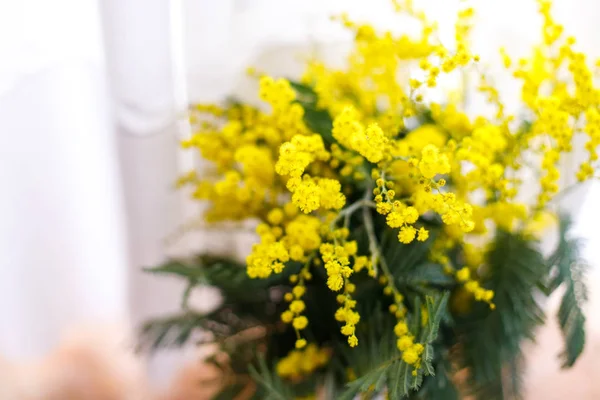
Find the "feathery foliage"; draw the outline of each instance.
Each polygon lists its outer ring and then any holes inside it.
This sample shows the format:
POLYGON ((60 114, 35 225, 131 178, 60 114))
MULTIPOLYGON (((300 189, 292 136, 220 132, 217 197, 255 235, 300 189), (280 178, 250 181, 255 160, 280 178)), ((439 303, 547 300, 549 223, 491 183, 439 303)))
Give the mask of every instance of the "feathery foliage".
POLYGON ((587 269, 587 263, 581 258, 581 251, 583 244, 581 239, 568 237, 572 223, 568 216, 562 216, 560 220, 559 233, 559 245, 548 261, 548 265, 551 269, 548 275, 552 277, 547 288, 552 292, 564 285, 564 292, 558 312, 558 319, 565 342, 565 348, 560 355, 564 367, 572 367, 583 350, 585 342, 585 317, 583 313, 583 305, 587 299, 587 290, 585 284, 585 273, 587 269))
POLYGON ((488 283, 495 293, 495 304, 498 311, 475 305, 473 312, 465 319, 459 321, 459 337, 464 366, 468 368, 470 385, 478 399, 499 399, 518 398, 521 394, 520 370, 522 363, 521 343, 526 339, 533 340, 535 328, 544 322, 544 314, 539 304, 537 286, 547 274, 546 264, 541 254, 535 247, 537 243, 522 236, 499 231, 496 236, 493 248, 488 254, 488 283))
POLYGON ((291 390, 281 379, 278 375, 272 372, 273 368, 268 366, 267 363, 263 357, 258 357, 258 363, 257 367, 249 366, 249 371, 251 376, 259 386, 259 391, 255 394, 258 398, 266 400, 288 400, 293 398, 291 390))
MULTIPOLYGON (((450 290, 455 298, 461 289, 446 278, 440 266, 427 260, 429 242, 406 245, 400 251, 383 237, 384 254, 398 285, 413 296, 409 302, 413 308, 409 322, 425 346, 422 363, 417 369, 402 361, 393 332, 394 319, 386 311, 385 299, 377 295, 377 285, 356 295, 362 302, 360 311, 365 319, 358 332, 362 344, 354 349, 348 348, 343 337, 335 332, 335 327, 329 326, 327 315, 335 310, 335 299, 322 289, 318 274, 307 290, 308 316, 315 324, 308 335, 319 343, 331 346, 336 357, 322 374, 321 383, 326 382, 331 398, 352 399, 358 394, 387 393, 392 398, 456 400, 461 397, 460 393, 471 392, 478 399, 514 399, 522 396, 523 341, 534 339, 536 328, 545 321, 540 299, 563 286, 564 291, 558 316, 565 339, 565 350, 560 354, 565 367, 573 365, 582 350, 585 339, 582 307, 586 294, 583 276, 586 264, 580 259, 581 241, 568 237, 571 221, 564 216, 560 220, 560 241, 554 253, 546 260, 542 257, 536 241, 522 234, 499 231, 488 255, 484 274, 487 287, 494 290, 496 311, 480 303, 472 303, 467 312, 451 312, 450 290), (468 372, 467 382, 457 382, 454 375, 464 367, 468 372), (429 295, 435 287, 449 289, 433 297, 429 295), (427 320, 423 325, 421 310, 426 310, 427 320)), ((146 343, 153 348, 183 344, 192 338, 195 331, 208 331, 228 354, 237 372, 249 375, 258 384, 255 398, 280 399, 306 392, 306 386, 286 383, 275 372, 273 365, 293 347, 294 337, 277 330, 249 339, 249 343, 238 344, 226 343, 228 338, 254 327, 276 326, 284 302, 272 293, 289 291, 289 282, 279 275, 267 281, 248 279, 242 265, 222 258, 202 256, 187 262, 171 262, 148 270, 153 273, 174 275, 186 279, 191 287, 202 284, 213 285, 221 290, 223 301, 216 309, 204 314, 187 309, 180 314, 148 322, 142 332, 146 343), (267 345, 267 359, 255 356, 267 345)), ((225 387, 219 398, 243 391, 244 385, 237 383, 225 387)), ((353 234, 364 243, 364 230, 359 225, 353 234)))

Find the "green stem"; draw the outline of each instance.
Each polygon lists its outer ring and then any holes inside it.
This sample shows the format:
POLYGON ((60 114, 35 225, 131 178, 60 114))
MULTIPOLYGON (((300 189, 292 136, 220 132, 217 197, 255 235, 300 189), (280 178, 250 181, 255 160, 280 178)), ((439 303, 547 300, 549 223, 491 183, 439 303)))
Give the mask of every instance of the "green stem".
POLYGON ((369 242, 369 249, 371 253, 371 262, 375 272, 375 278, 377 275, 377 261, 385 263, 383 258, 380 253, 374 228, 372 217, 367 208, 363 207, 362 211, 367 235, 369 242))
POLYGON ((362 207, 369 207, 374 208, 376 207, 375 203, 368 199, 369 198, 364 198, 364 199, 357 201, 346 208, 341 210, 337 217, 332 221, 331 226, 333 227, 343 218, 349 220, 350 216, 355 212, 362 207))
POLYGON ((197 283, 196 282, 195 280, 189 280, 183 295, 181 304, 181 308, 184 310, 189 311, 188 302, 190 296, 192 291, 195 287, 197 283))
POLYGON ((400 309, 404 305, 401 303, 396 303, 395 295, 400 295, 400 292, 396 286, 394 278, 388 266, 385 258, 381 253, 380 248, 374 229, 373 219, 368 209, 364 206, 363 211, 363 217, 369 243, 369 248, 372 255, 372 264, 375 271, 375 277, 377 277, 377 270, 376 266, 380 265, 383 272, 394 295, 394 301, 400 309))

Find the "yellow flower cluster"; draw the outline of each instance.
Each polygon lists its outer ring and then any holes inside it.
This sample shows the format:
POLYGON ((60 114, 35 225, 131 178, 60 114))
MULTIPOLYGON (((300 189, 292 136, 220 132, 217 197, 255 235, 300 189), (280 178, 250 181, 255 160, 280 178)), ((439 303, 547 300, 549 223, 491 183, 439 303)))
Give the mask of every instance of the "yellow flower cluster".
MULTIPOLYGON (((473 209, 471 205, 458 199, 455 193, 445 193, 441 192, 435 193, 431 193, 432 189, 428 184, 423 189, 416 191, 413 196, 415 208, 422 214, 426 213, 428 210, 432 210, 441 216, 443 222, 447 225, 455 225, 460 227, 461 231, 465 233, 471 232, 475 228, 475 223, 472 218, 473 214, 473 209)), ((440 183, 436 183, 436 190, 439 190, 440 183)), ((442 183, 445 183, 445 179, 442 183)))
POLYGON ((290 260, 297 261, 305 261, 306 255, 319 248, 321 241, 321 223, 319 219, 313 216, 297 215, 296 209, 292 204, 288 204, 283 211, 278 208, 271 210, 266 218, 271 225, 264 223, 259 225, 256 230, 260 238, 260 242, 253 245, 252 252, 247 256, 246 260, 249 276, 253 278, 267 278, 273 273, 280 273, 284 268, 284 263, 290 260))
POLYGON ((327 272, 328 279, 327 282, 328 287, 333 291, 339 291, 344 285, 345 280, 349 278, 353 271, 350 267, 349 253, 346 250, 345 246, 333 245, 330 243, 321 244, 320 250, 321 256, 325 264, 324 266, 327 272))
POLYGON ((309 213, 321 207, 325 209, 341 209, 345 203, 345 198, 341 192, 341 185, 339 181, 325 178, 313 179, 307 174, 303 175, 307 167, 316 160, 327 161, 331 155, 324 149, 324 145, 320 135, 301 136, 297 135, 288 142, 282 144, 279 151, 279 158, 275 166, 275 171, 280 175, 289 177, 286 186, 293 193, 292 201, 303 213, 309 213))
POLYGON ((511 197, 514 195, 509 186, 509 181, 504 178, 505 174, 505 167, 500 161, 500 157, 506 149, 508 144, 502 128, 492 124, 482 121, 480 125, 474 127, 472 135, 464 138, 456 152, 456 160, 469 163, 473 168, 464 174, 464 178, 467 182, 467 188, 471 190, 482 187, 486 188, 491 196, 498 192, 501 198, 511 197))
POLYGON ((297 338, 295 348, 300 349, 306 346, 306 340, 301 337, 300 331, 306 328, 308 324, 308 318, 302 314, 306 307, 305 303, 302 299, 306 291, 305 281, 309 281, 313 278, 308 268, 309 264, 308 262, 298 275, 294 275, 290 276, 290 283, 295 284, 291 292, 285 294, 284 299, 290 303, 288 309, 281 314, 281 320, 287 324, 292 324, 292 326, 296 332, 297 338))
POLYGON ((429 236, 429 232, 423 226, 417 229, 414 225, 420 217, 418 210, 412 206, 408 206, 404 203, 398 200, 394 200, 396 194, 393 189, 395 185, 393 181, 384 181, 377 170, 373 170, 372 175, 375 181, 377 187, 372 191, 375 197, 376 208, 377 212, 386 216, 387 225, 392 228, 399 228, 398 239, 401 243, 407 244, 412 242, 415 238, 419 241, 423 241, 427 240, 429 236))
POLYGON ((360 320, 354 296, 361 272, 383 284, 383 293, 391 298, 390 312, 396 317, 397 346, 404 361, 418 369, 425 346, 408 329, 404 297, 396 287, 381 248, 382 229, 393 231, 400 246, 432 240, 429 257, 456 281, 456 292, 493 306, 494 295, 478 271, 485 262, 485 245, 497 230, 525 230, 544 213, 560 189, 559 161, 571 150, 576 136, 587 136, 587 159, 581 164, 576 177, 581 181, 595 177, 600 141, 600 93, 585 55, 575 50, 575 39, 563 35, 563 27, 551 18, 549 0, 537 0, 543 21, 542 42, 529 57, 513 61, 505 50, 500 53, 505 68, 521 85, 520 96, 527 122, 507 113, 500 92, 476 64, 480 61, 468 45, 474 11, 468 7, 459 12, 453 47, 440 44, 436 25, 414 8, 411 1, 395 1, 395 9, 417 22, 421 29, 417 36, 398 35, 352 21, 344 15, 337 19, 354 33, 354 48, 344 69, 329 68, 317 60, 310 60, 301 81, 316 98, 309 106, 288 80, 260 76, 258 97, 268 104, 267 111, 248 105, 197 105, 190 113, 195 132, 182 146, 198 151, 212 166, 201 174, 191 170, 178 180, 178 186, 191 186, 193 198, 210 203, 205 215, 208 222, 256 220, 259 240, 246 258, 248 276, 263 279, 282 272, 290 262, 304 264, 299 273, 290 278, 291 289, 284 297, 289 304, 280 319, 297 334, 296 349, 278 364, 279 375, 294 378, 310 372, 327 361, 317 348, 307 344, 303 330, 310 329, 305 302, 308 284, 315 270, 326 276, 326 285, 336 295, 339 306, 334 316, 351 347, 358 345, 357 325, 360 320), (429 90, 437 85, 438 77, 456 70, 479 76, 479 92, 495 109, 493 115, 470 118, 457 101, 429 102, 429 90), (516 202, 530 164, 541 172, 536 203, 516 202), (308 106, 329 116, 324 133, 310 130, 308 106), (368 247, 359 251, 353 226, 359 223, 368 237, 368 247), (418 74, 403 78, 399 68, 418 66, 418 74), (463 254, 457 262, 451 254, 463 254))
POLYGON ((282 242, 275 241, 274 235, 265 223, 257 228, 257 232, 261 235, 261 242, 253 246, 252 252, 246 259, 248 271, 248 275, 252 278, 267 278, 273 273, 279 273, 283 271, 285 262, 289 261, 290 257, 288 251, 285 247, 282 242))
POLYGON ((584 129, 585 133, 589 136, 589 140, 586 142, 585 147, 589 155, 589 160, 581 164, 577 175, 578 181, 584 181, 590 178, 594 175, 594 168, 592 164, 598 161, 598 156, 597 149, 600 144, 600 114, 596 108, 590 108, 586 110, 585 115, 586 124, 584 129))
POLYGON ((339 181, 325 178, 315 179, 305 176, 306 177, 297 183, 289 184, 293 180, 288 181, 288 186, 293 193, 292 202, 305 213, 309 213, 321 207, 325 209, 341 209, 345 203, 345 197, 341 192, 341 185, 339 181))
MULTIPOLYGON (((205 215, 205 219, 210 222, 229 220, 242 220, 262 213, 265 203, 274 204, 279 196, 285 192, 285 181, 277 179, 275 167, 281 144, 295 136, 307 136, 311 133, 306 127, 303 120, 304 110, 301 105, 294 102, 295 94, 288 81, 281 79, 276 81, 268 77, 263 77, 260 83, 260 93, 262 98, 272 106, 271 113, 264 113, 253 107, 246 105, 234 105, 226 109, 213 105, 198 105, 193 108, 190 119, 198 130, 188 139, 182 142, 182 147, 197 149, 204 159, 213 163, 214 169, 202 174, 202 178, 179 180, 179 185, 190 185, 194 187, 193 198, 209 202, 210 206, 205 215), (220 124, 216 121, 206 121, 198 122, 203 114, 226 118, 227 122, 220 124)), ((318 145, 318 138, 308 142, 303 149, 313 151, 318 145)), ((314 150, 314 157, 327 157, 325 150, 321 152, 314 150)))
POLYGON ((353 151, 345 150, 337 144, 335 143, 331 145, 331 159, 329 163, 330 167, 339 170, 339 175, 342 177, 350 177, 357 181, 361 181, 366 178, 364 173, 361 168, 364 158, 353 151))
POLYGON ((280 175, 284 176, 288 175, 292 178, 300 178, 305 171, 306 167, 317 159, 326 160, 330 157, 324 147, 323 141, 320 135, 313 135, 307 136, 295 135, 290 142, 283 143, 279 149, 279 158, 275 166, 275 171, 280 175))
POLYGON ((330 357, 330 353, 325 349, 320 349, 314 344, 309 344, 304 350, 293 350, 285 357, 278 361, 276 368, 278 375, 287 379, 298 379, 309 375, 314 371, 326 365, 330 357))
POLYGON ((476 300, 480 301, 484 301, 490 304, 491 309, 496 308, 492 302, 494 296, 494 292, 490 290, 487 290, 481 287, 478 281, 471 278, 471 269, 467 266, 465 266, 457 271, 456 272, 456 277, 457 281, 463 283, 466 290, 473 295, 476 300))
POLYGON ((355 290, 355 285, 349 281, 349 278, 355 271, 358 272, 367 266, 367 261, 365 256, 357 256, 357 245, 356 241, 345 241, 349 233, 347 229, 343 228, 333 231, 330 235, 334 243, 325 243, 321 245, 320 252, 328 278, 327 285, 331 291, 338 292, 343 289, 343 294, 337 295, 337 300, 341 305, 335 313, 335 319, 346 324, 341 327, 341 333, 348 337, 348 344, 352 347, 358 346, 358 339, 355 333, 355 326, 360 321, 360 316, 354 309, 356 305, 356 301, 351 297, 355 290), (350 266, 351 262, 351 256, 354 260, 353 268, 350 266))
POLYGON ((260 81, 260 86, 259 95, 260 99, 268 103, 272 106, 275 113, 280 113, 290 106, 291 102, 295 99, 295 92, 290 86, 288 81, 284 79, 275 80, 268 76, 263 76, 260 81))
POLYGON ((443 154, 439 154, 439 149, 435 145, 429 144, 422 149, 422 156, 418 166, 420 172, 423 177, 427 179, 431 179, 439 174, 444 175, 449 173, 451 169, 447 155, 443 154))
POLYGON ((381 129, 377 124, 373 123, 365 127, 360 121, 357 113, 354 108, 347 107, 334 119, 332 133, 334 138, 342 145, 357 152, 364 157, 371 163, 379 163, 384 157, 388 140, 381 129))

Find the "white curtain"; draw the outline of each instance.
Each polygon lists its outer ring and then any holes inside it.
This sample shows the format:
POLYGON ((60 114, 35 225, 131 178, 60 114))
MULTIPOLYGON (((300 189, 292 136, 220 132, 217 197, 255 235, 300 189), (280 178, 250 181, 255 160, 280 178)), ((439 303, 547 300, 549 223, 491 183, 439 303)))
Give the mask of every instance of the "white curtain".
MULTIPOLYGON (((53 0, 0 1, 0 232, 0 354, 12 357, 39 356, 55 345, 64 329, 75 324, 103 321, 135 326, 148 317, 178 309, 180 283, 142 274, 139 268, 161 262, 167 254, 165 239, 198 210, 171 189, 176 173, 190 165, 189 157, 178 152, 177 139, 188 132, 182 115, 187 101, 218 101, 231 92, 250 98, 255 88, 241 78, 248 63, 273 73, 290 77, 301 71, 297 55, 315 51, 335 62, 349 45, 349 36, 328 19, 330 13, 341 10, 388 27, 403 29, 389 11, 388 1, 337 0, 53 0)), ((477 49, 485 60, 502 43, 519 54, 534 40, 538 26, 529 22, 535 13, 534 1, 509 0, 500 2, 473 2, 481 9, 481 27, 477 32, 477 49)), ((599 43, 595 22, 600 19, 598 2, 559 0, 556 13, 579 39, 583 48, 596 55, 599 43)), ((183 356, 165 353, 151 363, 153 374, 165 381, 183 356)), ((446 16, 458 9, 459 0, 429 0, 421 2, 436 16, 446 16)), ((208 241, 203 235, 184 242, 176 252, 216 245, 232 247, 231 240, 208 241)), ((453 19, 441 18, 442 38, 451 37, 453 19)), ((209 299, 200 293, 195 303, 204 307, 209 299)))
POLYGON ((0 354, 9 358, 40 357, 57 344, 63 332, 73 326, 87 324, 115 324, 124 329, 152 316, 177 309, 180 289, 177 282, 155 279, 141 273, 141 267, 155 265, 165 258, 164 238, 179 225, 179 198, 172 187, 177 171, 178 116, 184 111, 185 100, 175 78, 172 13, 173 4, 163 0, 135 1, 60 0, 56 1, 26 0, 0 3, 0 179, 2 185, 0 241, 0 354))
POLYGON ((95 1, 61 0, 51 2, 25 0, 17 2, 0 2, 0 137, 0 213, 0 353, 9 356, 38 356, 56 344, 62 330, 74 322, 109 320, 123 320, 127 317, 126 296, 126 251, 119 175, 103 54, 97 5, 95 1))

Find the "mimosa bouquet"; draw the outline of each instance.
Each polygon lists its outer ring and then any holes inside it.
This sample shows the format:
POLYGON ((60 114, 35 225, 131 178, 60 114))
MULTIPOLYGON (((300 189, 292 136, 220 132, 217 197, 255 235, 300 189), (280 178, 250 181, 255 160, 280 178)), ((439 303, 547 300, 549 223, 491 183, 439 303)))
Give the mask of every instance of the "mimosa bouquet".
POLYGON ((383 32, 342 15, 335 19, 354 33, 354 46, 344 69, 332 69, 317 60, 310 60, 300 80, 274 78, 251 70, 258 82, 261 104, 194 105, 190 112, 195 133, 181 143, 212 164, 209 168, 184 174, 178 183, 197 200, 209 204, 203 218, 210 224, 252 221, 256 227, 256 242, 243 264, 232 258, 203 254, 191 260, 173 260, 151 271, 181 276, 189 282, 182 314, 148 323, 143 332, 155 346, 185 343, 197 329, 208 333, 219 349, 208 360, 223 370, 223 388, 217 398, 231 399, 243 392, 255 399, 287 399, 317 397, 331 399, 375 398, 456 399, 469 394, 479 399, 514 399, 522 395, 523 342, 533 339, 537 328, 544 322, 543 299, 562 286, 564 290, 558 316, 565 342, 561 357, 564 367, 572 366, 584 348, 584 265, 579 255, 579 242, 568 235, 569 219, 558 215, 553 201, 559 192, 559 162, 578 136, 587 136, 587 155, 575 176, 581 182, 594 177, 600 133, 600 92, 594 85, 594 74, 584 55, 575 49, 575 38, 564 36, 562 27, 551 18, 549 0, 537 0, 543 21, 542 40, 530 57, 515 62, 503 51, 505 71, 521 84, 520 115, 508 114, 498 91, 482 70, 480 58, 469 47, 473 9, 459 11, 452 48, 439 44, 436 26, 407 1, 394 1, 396 10, 417 22, 421 28, 417 37, 383 32), (494 109, 493 115, 470 117, 456 98, 436 103, 430 99, 440 77, 459 72, 480 83, 470 101, 488 102, 494 109), (222 303, 209 313, 199 313, 185 305, 191 289, 206 283, 221 290, 222 303), (551 256, 543 256, 539 242, 543 229, 558 229, 560 240, 551 256), (536 190, 531 201, 521 201, 521 193, 536 190), (540 178, 532 182, 526 171, 538 173, 540 178))

